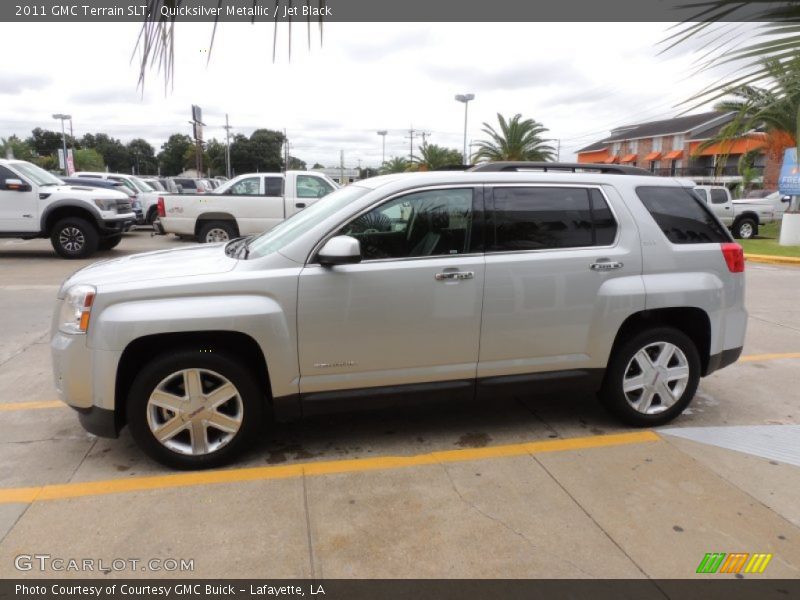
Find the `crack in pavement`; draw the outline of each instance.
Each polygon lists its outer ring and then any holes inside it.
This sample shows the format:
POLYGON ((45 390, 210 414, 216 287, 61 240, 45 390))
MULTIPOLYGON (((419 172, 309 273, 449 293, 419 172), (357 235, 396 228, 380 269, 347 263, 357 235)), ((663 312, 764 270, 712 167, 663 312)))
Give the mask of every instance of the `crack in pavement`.
MULTIPOLYGON (((457 486, 445 464, 439 463, 449 481, 453 490, 462 502, 484 517, 498 524, 515 535, 519 537, 535 550, 541 548, 523 533, 519 531, 503 520, 484 511, 474 503, 466 499, 460 491, 457 486)), ((575 568, 576 570, 590 578, 594 578, 595 575, 586 571, 567 557, 561 556, 549 549, 548 554, 556 557, 575 568)))

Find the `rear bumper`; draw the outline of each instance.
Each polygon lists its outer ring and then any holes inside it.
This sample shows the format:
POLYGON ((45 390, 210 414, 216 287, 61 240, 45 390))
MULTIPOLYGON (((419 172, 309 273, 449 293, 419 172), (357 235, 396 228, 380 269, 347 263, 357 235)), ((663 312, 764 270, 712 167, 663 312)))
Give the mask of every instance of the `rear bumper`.
POLYGON ((724 368, 736 362, 740 357, 743 349, 741 346, 736 348, 728 349, 716 354, 710 356, 708 366, 704 375, 705 376, 710 374, 717 370, 724 368))

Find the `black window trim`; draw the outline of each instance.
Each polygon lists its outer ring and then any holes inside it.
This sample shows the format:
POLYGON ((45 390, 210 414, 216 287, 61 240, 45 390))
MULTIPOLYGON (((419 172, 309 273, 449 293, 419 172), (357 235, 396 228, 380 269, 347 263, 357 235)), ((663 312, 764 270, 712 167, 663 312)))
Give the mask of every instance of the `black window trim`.
POLYGON ((427 191, 447 189, 471 189, 473 193, 473 236, 475 225, 478 227, 480 249, 477 251, 454 255, 439 255, 396 258, 368 259, 355 264, 372 264, 377 263, 419 260, 448 259, 468 257, 476 257, 485 255, 486 207, 486 186, 482 183, 452 183, 407 189, 382 198, 378 201, 371 204, 340 223, 321 237, 319 241, 314 245, 306 260, 305 266, 321 266, 318 260, 318 253, 327 241, 333 237, 336 232, 361 216, 391 201, 400 197, 427 191))
MULTIPOLYGON (((487 185, 484 192, 486 196, 484 230, 484 247, 486 255, 541 253, 546 253, 594 249, 611 249, 618 246, 621 233, 620 220, 602 185, 589 184, 535 183, 521 183, 499 183, 487 185), (611 243, 607 245, 576 246, 559 248, 545 248, 521 250, 491 250, 487 249, 486 237, 493 226, 495 214, 494 197, 494 189, 502 187, 525 188, 563 188, 588 190, 593 189, 598 190, 609 209, 616 225, 615 237, 611 243)), ((590 197, 589 202, 590 211, 593 215, 592 203, 590 197)), ((596 235, 593 228, 593 240, 596 235)))

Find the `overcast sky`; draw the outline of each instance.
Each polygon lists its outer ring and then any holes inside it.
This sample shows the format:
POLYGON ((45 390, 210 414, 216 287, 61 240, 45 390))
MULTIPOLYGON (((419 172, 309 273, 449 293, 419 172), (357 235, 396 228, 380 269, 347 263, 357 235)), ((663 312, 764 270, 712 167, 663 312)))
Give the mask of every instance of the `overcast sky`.
POLYGON ((377 166, 381 159, 381 140, 375 131, 387 128, 386 156, 408 155, 408 127, 430 132, 429 142, 461 149, 464 111, 453 95, 468 92, 477 95, 469 108, 468 140, 481 139, 481 123, 518 112, 542 122, 561 143, 561 160, 573 159, 575 150, 605 136, 611 127, 672 116, 684 108, 676 106, 711 81, 711 75, 695 75, 692 63, 697 57, 686 49, 659 57, 657 43, 668 34, 669 23, 382 24, 325 23, 323 45, 315 28, 309 51, 306 24, 293 24, 294 43, 291 61, 287 58, 286 25, 279 26, 278 58, 272 63, 272 24, 221 23, 208 67, 205 62, 213 24, 177 24, 174 89, 164 92, 162 75, 150 71, 143 97, 137 89, 138 64, 130 60, 140 25, 133 23, 95 24, 0 24, 0 53, 4 58, 0 79, 0 138, 14 133, 25 138, 33 127, 59 128, 51 116, 55 111, 72 114, 76 137, 88 132, 106 132, 125 141, 142 136, 158 149, 171 132, 190 133, 190 104, 199 104, 204 110, 207 138, 224 138, 224 116, 227 111, 234 132, 248 134, 255 128, 287 129, 293 155, 309 163, 338 164, 340 149, 345 153, 345 166, 377 166))

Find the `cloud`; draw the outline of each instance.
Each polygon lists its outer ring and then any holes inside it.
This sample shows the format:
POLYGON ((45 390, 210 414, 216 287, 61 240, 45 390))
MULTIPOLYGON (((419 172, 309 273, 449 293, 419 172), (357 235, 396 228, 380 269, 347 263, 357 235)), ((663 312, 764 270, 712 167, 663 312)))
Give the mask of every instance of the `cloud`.
POLYGON ((26 90, 37 90, 46 87, 53 79, 40 75, 0 73, 0 94, 16 95, 26 90))
POLYGON ((460 88, 468 88, 472 91, 488 92, 502 90, 511 90, 567 84, 572 86, 585 84, 586 80, 583 74, 566 63, 530 63, 517 66, 502 68, 483 69, 472 66, 431 65, 424 68, 427 74, 437 81, 447 81, 460 88))
POLYGON ((143 99, 139 92, 133 90, 119 89, 98 89, 96 90, 79 92, 70 96, 69 101, 79 104, 94 105, 123 104, 144 104, 149 102, 149 98, 146 93, 143 99))
POLYGON ((345 42, 340 46, 349 59, 356 61, 378 61, 386 58, 391 55, 405 52, 409 50, 429 46, 432 40, 431 32, 424 28, 398 36, 394 36, 379 42, 345 42))

